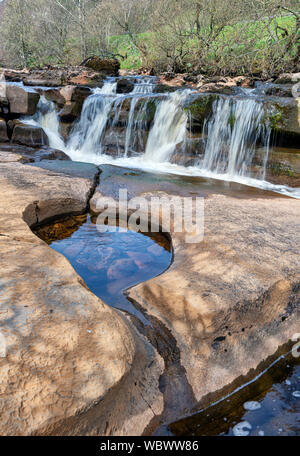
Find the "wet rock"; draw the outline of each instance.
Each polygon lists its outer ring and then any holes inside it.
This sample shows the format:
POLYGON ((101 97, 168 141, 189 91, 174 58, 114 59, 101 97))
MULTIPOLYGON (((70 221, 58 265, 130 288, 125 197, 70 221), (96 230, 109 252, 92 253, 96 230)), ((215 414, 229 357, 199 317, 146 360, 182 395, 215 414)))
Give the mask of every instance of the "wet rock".
POLYGON ((65 104, 59 113, 60 120, 63 122, 72 122, 80 116, 82 109, 83 104, 86 98, 92 94, 91 89, 87 87, 67 86, 60 90, 60 94, 64 100, 65 104))
POLYGON ((118 80, 117 85, 116 92, 119 94, 126 94, 132 92, 134 88, 134 83, 128 79, 123 78, 118 80))
POLYGON ((0 152, 6 154, 17 155, 22 157, 22 161, 27 163, 32 162, 39 162, 43 160, 62 160, 66 161, 71 159, 65 153, 59 150, 51 148, 47 146, 43 146, 38 148, 15 144, 8 143, 10 144, 0 144, 0 152))
POLYGON ((29 125, 18 122, 14 127, 12 135, 11 142, 15 144, 20 144, 28 146, 38 147, 48 145, 49 143, 48 137, 42 128, 37 126, 29 125))
POLYGON ((293 85, 289 84, 285 84, 287 85, 271 85, 273 86, 267 88, 265 92, 266 95, 280 97, 292 97, 293 95, 292 91, 293 85))
POLYGON ((27 153, 25 149, 23 153, 23 154, 30 157, 31 156, 33 157, 35 162, 37 162, 45 160, 58 160, 71 161, 71 159, 67 154, 62 151, 48 147, 43 147, 35 151, 34 153, 30 152, 27 153))
POLYGON ((37 93, 32 91, 27 91, 23 88, 19 86, 15 85, 7 85, 6 90, 6 94, 9 104, 10 113, 15 114, 22 115, 31 116, 35 114, 37 105, 41 96, 37 93))
POLYGON ((66 101, 62 94, 60 92, 61 89, 57 88, 52 88, 54 89, 49 89, 45 90, 41 89, 35 89, 42 95, 44 95, 47 100, 50 101, 54 102, 58 107, 62 108, 64 105, 66 101))
POLYGON ((61 122, 68 122, 68 123, 72 122, 80 116, 82 108, 82 103, 72 102, 67 102, 62 109, 58 114, 59 117, 61 122))
POLYGON ((73 126, 73 122, 61 122, 60 125, 60 133, 62 137, 66 142, 68 139, 73 126))
POLYGON ((120 62, 116 59, 103 59, 97 56, 93 56, 89 57, 80 64, 80 66, 82 66, 90 68, 106 76, 117 76, 119 72, 120 66, 120 62))
POLYGON ((188 113, 189 117, 189 127, 193 131, 202 131, 202 129, 205 119, 209 118, 212 112, 213 103, 218 97, 218 95, 210 94, 193 94, 184 102, 184 110, 188 113))
POLYGON ((281 134, 282 135, 292 135, 295 141, 294 143, 296 148, 298 143, 300 143, 300 99, 288 98, 276 98, 273 100, 264 100, 263 104, 265 111, 265 121, 269 124, 273 131, 281 134))
POLYGON ((8 114, 9 110, 9 104, 8 100, 6 96, 6 88, 5 84, 0 82, 0 114, 4 115, 8 114))
POLYGON ((0 143, 7 142, 9 141, 7 130, 7 125, 5 120, 0 117, 0 143))

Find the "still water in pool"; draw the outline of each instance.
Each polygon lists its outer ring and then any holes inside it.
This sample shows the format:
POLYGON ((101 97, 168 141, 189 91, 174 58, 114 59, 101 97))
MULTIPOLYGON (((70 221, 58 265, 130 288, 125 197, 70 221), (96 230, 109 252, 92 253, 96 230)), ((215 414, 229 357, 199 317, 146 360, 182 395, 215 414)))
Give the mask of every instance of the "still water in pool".
POLYGON ((116 232, 99 233, 96 223, 96 218, 89 215, 73 216, 39 228, 35 233, 44 240, 55 250, 63 254, 70 262, 76 271, 83 279, 92 292, 109 305, 133 313, 145 323, 145 318, 123 294, 126 289, 160 274, 169 266, 172 260, 172 249, 170 243, 164 235, 160 233, 148 235, 131 231, 121 232, 117 226, 116 232))

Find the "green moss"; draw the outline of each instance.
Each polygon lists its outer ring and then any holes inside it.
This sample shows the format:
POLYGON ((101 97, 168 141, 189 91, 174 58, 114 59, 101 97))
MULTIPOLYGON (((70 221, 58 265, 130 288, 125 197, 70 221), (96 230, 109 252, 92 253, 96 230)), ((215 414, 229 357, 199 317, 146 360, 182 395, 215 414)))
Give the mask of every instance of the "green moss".
POLYGON ((142 99, 137 103, 136 110, 136 114, 135 121, 145 123, 151 123, 153 120, 156 112, 157 104, 156 100, 152 99, 142 99))
POLYGON ((235 122, 236 118, 235 117, 233 113, 234 112, 231 112, 228 122, 228 123, 233 129, 235 122))
POLYGON ((294 171, 291 166, 291 165, 284 163, 273 163, 271 166, 272 175, 276 176, 280 176, 285 175, 290 177, 294 177, 294 171))

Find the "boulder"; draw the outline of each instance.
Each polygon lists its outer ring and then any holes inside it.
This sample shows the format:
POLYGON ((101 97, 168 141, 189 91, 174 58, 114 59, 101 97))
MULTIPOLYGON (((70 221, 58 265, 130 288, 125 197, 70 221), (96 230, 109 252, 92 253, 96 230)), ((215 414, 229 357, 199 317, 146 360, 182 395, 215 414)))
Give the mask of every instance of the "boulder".
POLYGON ((119 73, 120 66, 120 62, 116 59, 101 59, 100 57, 96 56, 91 56, 83 61, 80 65, 81 66, 87 67, 102 74, 102 75, 111 76, 117 76, 119 73))
POLYGON ((12 136, 11 141, 16 144, 20 144, 33 147, 39 147, 44 146, 49 144, 48 138, 46 134, 42 128, 37 126, 29 125, 25 124, 19 121, 14 127, 12 136))
POLYGON ((276 84, 272 85, 266 89, 265 94, 269 96, 284 97, 292 97, 293 95, 292 91, 293 85, 289 84, 283 85, 274 85, 276 84))
POLYGON ((82 106, 82 104, 74 102, 67 102, 59 113, 58 115, 60 119, 61 122, 72 122, 79 117, 81 112, 82 106))
POLYGON ((78 87, 73 85, 71 86, 66 86, 60 90, 60 94, 63 98, 65 100, 65 104, 59 114, 59 116, 62 122, 73 122, 76 118, 80 116, 83 104, 86 98, 92 93, 89 87, 78 87))
POLYGON ((0 143, 4 142, 8 142, 9 140, 7 130, 7 125, 4 119, 0 118, 0 143))
POLYGON ((118 94, 126 94, 132 92, 134 88, 134 83, 131 81, 127 79, 121 79, 117 82, 117 86, 116 91, 118 94))
POLYGON ((15 114, 30 116, 34 115, 36 111, 36 108, 40 98, 40 96, 37 92, 31 91, 27 91, 23 88, 19 86, 15 85, 7 85, 6 90, 6 95, 9 103, 10 109, 10 113, 15 114))
POLYGON ((63 107, 65 103, 65 99, 61 93, 60 92, 61 89, 57 88, 52 88, 54 89, 45 89, 47 90, 41 89, 37 89, 38 93, 40 93, 40 95, 44 95, 45 98, 49 101, 50 101, 54 102, 57 106, 61 108, 63 107))
POLYGON ((210 93, 208 94, 193 94, 189 97, 187 99, 184 104, 184 109, 189 115, 189 120, 190 124, 189 126, 192 131, 201 131, 205 120, 209 117, 212 112, 213 103, 219 96, 210 93))
POLYGON ((71 101, 79 103, 83 103, 85 100, 85 99, 89 97, 92 93, 91 89, 89 87, 81 86, 74 86, 74 88, 71 94, 71 101))
POLYGON ((265 111, 265 117, 266 123, 270 125, 271 129, 275 132, 284 135, 293 135, 295 142, 295 148, 300 142, 300 98, 296 99, 292 98, 276 98, 272 100, 264 99, 263 104, 265 111))

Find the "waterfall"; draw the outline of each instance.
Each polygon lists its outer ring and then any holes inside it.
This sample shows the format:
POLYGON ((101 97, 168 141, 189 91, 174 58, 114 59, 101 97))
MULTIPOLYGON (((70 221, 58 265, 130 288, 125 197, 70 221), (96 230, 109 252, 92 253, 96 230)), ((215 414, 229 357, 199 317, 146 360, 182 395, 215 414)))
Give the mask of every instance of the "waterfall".
POLYGON ((205 122, 203 132, 206 139, 204 158, 201 165, 202 169, 210 172, 214 172, 218 174, 226 174, 232 177, 237 176, 252 176, 252 170, 251 169, 256 146, 259 139, 266 148, 265 159, 262 167, 263 171, 261 176, 264 180, 269 149, 270 129, 266 128, 263 123, 263 118, 264 112, 261 104, 254 99, 240 99, 220 98, 214 102, 212 118, 205 122))
POLYGON ((169 161, 177 145, 184 141, 186 136, 188 116, 182 108, 183 102, 191 91, 187 90, 185 91, 178 91, 169 95, 167 99, 162 101, 157 108, 154 120, 154 123, 150 132, 146 148, 145 158, 159 163, 169 161))
POLYGON ((70 138, 67 144, 67 151, 73 151, 90 152, 92 151, 96 154, 101 154, 101 140, 107 123, 108 115, 115 98, 116 90, 116 82, 107 81, 100 90, 99 88, 93 90, 93 94, 86 99, 83 105, 81 116, 79 121, 75 125, 71 131, 70 138))
POLYGON ((184 108, 187 97, 191 94, 191 90, 180 90, 170 93, 154 93, 154 79, 150 77, 129 77, 134 83, 133 92, 126 94, 117 94, 117 79, 111 78, 105 81, 103 87, 94 89, 91 95, 84 102, 80 119, 74 124, 66 145, 59 133, 59 120, 55 105, 42 95, 35 116, 22 121, 41 126, 49 137, 50 146, 65 151, 73 160, 97 163, 111 163, 121 166, 146 169, 153 171, 208 177, 229 181, 233 181, 298 197, 299 193, 283 185, 276 185, 265 181, 269 150, 270 130, 264 123, 264 106, 258 98, 248 93, 244 94, 244 98, 219 96, 214 102, 211 115, 205 120, 201 139, 198 134, 195 144, 192 134, 188 129, 188 114, 184 108), (264 145, 264 155, 255 156, 257 144, 264 145))
POLYGON ((64 150, 65 146, 64 141, 60 134, 60 130, 59 121, 56 109, 54 103, 46 99, 45 95, 41 95, 39 102, 37 106, 37 110, 34 116, 26 118, 22 118, 21 121, 29 125, 38 126, 42 127, 47 135, 49 140, 49 146, 55 149, 64 150))

